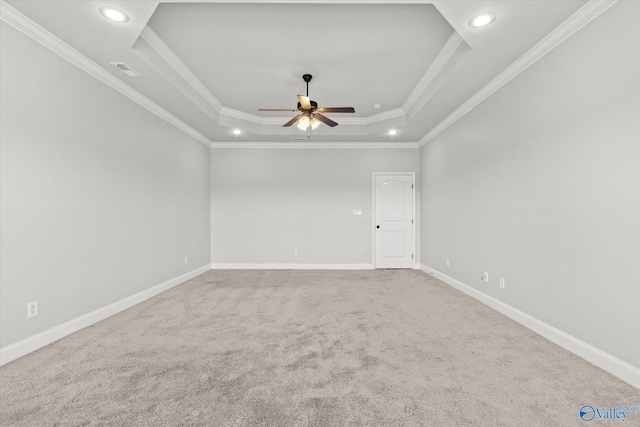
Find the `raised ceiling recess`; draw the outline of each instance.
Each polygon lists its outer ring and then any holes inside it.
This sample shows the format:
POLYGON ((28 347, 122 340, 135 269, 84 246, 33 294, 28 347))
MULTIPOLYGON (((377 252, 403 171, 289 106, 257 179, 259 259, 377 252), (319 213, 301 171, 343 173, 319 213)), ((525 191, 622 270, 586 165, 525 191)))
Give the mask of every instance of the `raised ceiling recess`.
POLYGON ((119 10, 129 18, 118 22, 105 18, 99 9, 107 4, 103 1, 87 0, 73 2, 58 0, 41 1, 1 0, 0 19, 208 146, 270 145, 291 144, 292 140, 347 146, 384 145, 416 147, 426 143, 615 3, 595 0, 530 1, 370 0, 257 0, 239 2, 224 0, 189 0, 116 2, 119 10), (295 107, 293 95, 305 93, 304 74, 314 75, 309 108, 298 98, 302 109, 311 111, 314 106, 352 106, 354 113, 326 117, 340 126, 318 125, 314 130, 302 130, 295 126, 282 127, 294 117, 291 112, 257 111, 264 107, 295 107), (470 19, 489 10, 497 17, 492 24, 481 28, 470 27, 470 19))
POLYGON ((164 69, 164 75, 189 98, 221 126, 241 128, 260 135, 288 135, 301 133, 297 127, 283 127, 291 118, 276 110, 258 114, 258 108, 271 105, 284 106, 291 103, 290 94, 304 92, 303 74, 313 74, 313 97, 317 105, 353 105, 355 114, 340 118, 340 127, 322 126, 313 130, 316 135, 368 135, 407 124, 414 108, 421 108, 434 91, 430 84, 442 78, 441 73, 450 62, 458 61, 468 48, 442 15, 432 4, 294 4, 161 3, 155 11, 136 46, 141 56, 158 69, 164 69), (312 36, 300 36, 299 27, 311 32, 312 36), (373 110, 373 104, 385 105, 384 110, 373 110))

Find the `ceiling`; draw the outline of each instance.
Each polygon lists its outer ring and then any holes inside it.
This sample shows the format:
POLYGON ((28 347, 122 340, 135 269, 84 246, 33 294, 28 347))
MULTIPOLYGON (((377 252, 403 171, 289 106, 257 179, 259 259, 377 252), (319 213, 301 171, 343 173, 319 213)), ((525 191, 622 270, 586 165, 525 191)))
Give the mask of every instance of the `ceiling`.
POLYGON ((418 146, 428 140, 577 30, 600 2, 576 1, 462 1, 290 0, 268 1, 20 1, 2 1, 2 18, 29 35, 207 145, 215 147, 280 144, 418 146), (323 125, 312 131, 301 131, 295 126, 281 127, 296 114, 292 112, 259 112, 260 108, 296 108, 298 94, 306 94, 305 73, 314 75, 309 85, 309 97, 325 107, 355 107, 355 114, 326 113, 340 125, 333 128, 323 125), (127 13, 131 20, 122 24, 110 22, 98 12, 107 3, 127 13), (496 13, 496 22, 484 28, 470 28, 469 20, 483 10, 496 13), (129 77, 111 63, 121 61, 141 76, 129 77), (388 135, 389 129, 397 129, 397 136, 388 135), (232 129, 243 131, 234 136, 232 129))

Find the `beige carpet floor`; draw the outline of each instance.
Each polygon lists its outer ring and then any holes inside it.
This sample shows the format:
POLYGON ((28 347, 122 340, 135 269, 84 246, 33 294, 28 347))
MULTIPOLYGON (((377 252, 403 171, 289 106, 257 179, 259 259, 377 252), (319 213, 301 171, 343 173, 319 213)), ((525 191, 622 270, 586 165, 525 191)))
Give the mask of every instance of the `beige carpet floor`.
MULTIPOLYGON (((619 425, 617 420, 581 421, 579 411, 584 404, 605 408, 640 404, 640 391, 422 272, 405 270, 340 271, 211 271, 143 303, 0 368, 1 426, 478 426, 556 426, 619 425)), ((624 425, 640 425, 640 413, 631 414, 624 425)))

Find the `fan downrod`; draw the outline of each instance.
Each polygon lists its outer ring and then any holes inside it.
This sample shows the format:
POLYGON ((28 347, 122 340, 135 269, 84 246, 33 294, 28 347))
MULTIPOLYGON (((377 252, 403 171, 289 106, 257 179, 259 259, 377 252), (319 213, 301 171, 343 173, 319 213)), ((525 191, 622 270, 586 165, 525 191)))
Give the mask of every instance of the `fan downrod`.
POLYGON ((303 79, 306 83, 306 96, 308 97, 309 95, 308 86, 311 79, 312 79, 312 75, 310 74, 304 74, 303 77, 303 79))

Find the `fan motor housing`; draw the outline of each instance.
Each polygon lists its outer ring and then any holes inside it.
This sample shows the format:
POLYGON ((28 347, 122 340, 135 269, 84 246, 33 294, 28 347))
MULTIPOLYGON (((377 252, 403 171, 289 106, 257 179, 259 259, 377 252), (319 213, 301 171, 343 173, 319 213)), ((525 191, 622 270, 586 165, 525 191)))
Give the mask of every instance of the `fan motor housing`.
MULTIPOLYGON (((313 101, 310 100, 311 108, 310 110, 316 110, 318 105, 317 102, 313 101)), ((297 106, 298 110, 303 110, 300 102, 298 102, 297 106)))

